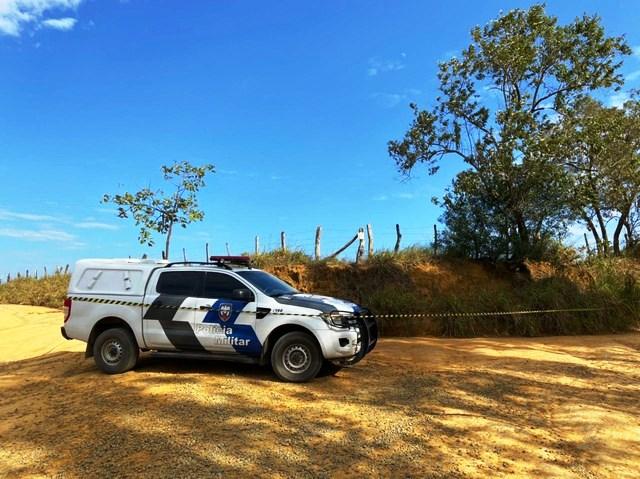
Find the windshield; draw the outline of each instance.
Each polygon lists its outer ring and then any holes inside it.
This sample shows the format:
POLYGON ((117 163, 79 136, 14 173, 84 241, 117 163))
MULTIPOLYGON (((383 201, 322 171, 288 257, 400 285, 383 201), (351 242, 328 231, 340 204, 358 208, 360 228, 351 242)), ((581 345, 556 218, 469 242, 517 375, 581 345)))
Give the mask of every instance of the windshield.
POLYGON ((265 294, 272 297, 281 295, 298 293, 298 290, 297 290, 278 278, 270 274, 263 271, 246 270, 244 271, 236 271, 237 274, 248 281, 265 294))

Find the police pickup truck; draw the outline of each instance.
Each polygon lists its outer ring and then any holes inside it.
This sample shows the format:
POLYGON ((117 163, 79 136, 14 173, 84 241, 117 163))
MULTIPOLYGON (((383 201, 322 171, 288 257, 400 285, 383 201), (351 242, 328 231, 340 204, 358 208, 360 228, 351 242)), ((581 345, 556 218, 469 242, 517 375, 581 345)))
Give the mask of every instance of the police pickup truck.
POLYGON ((205 358, 269 364, 280 379, 295 382, 311 381, 322 369, 332 373, 359 361, 375 347, 378 335, 377 323, 369 311, 351 302, 328 297, 301 293, 283 281, 264 271, 252 268, 248 257, 215 256, 207 263, 169 263, 165 261, 120 259, 87 259, 76 262, 64 304, 64 324, 60 330, 66 339, 78 339, 87 343, 86 357, 93 357, 98 367, 106 373, 122 373, 135 367, 140 351, 153 351, 155 355, 189 358, 205 358))

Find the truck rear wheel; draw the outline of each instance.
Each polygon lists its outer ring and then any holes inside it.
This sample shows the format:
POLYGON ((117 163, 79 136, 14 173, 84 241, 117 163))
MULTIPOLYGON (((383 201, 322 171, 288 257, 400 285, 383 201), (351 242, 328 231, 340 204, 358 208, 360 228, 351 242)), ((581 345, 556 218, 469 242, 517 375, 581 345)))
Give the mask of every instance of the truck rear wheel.
POLYGON ((136 342, 129 331, 121 328, 111 328, 101 333, 96 339, 94 343, 93 350, 94 359, 97 366, 105 373, 112 374, 122 373, 134 368, 137 362, 139 354, 139 350, 136 342))
POLYGON ((323 358, 319 347, 315 341, 309 334, 302 332, 291 332, 282 336, 275 344, 271 354, 271 364, 276 375, 282 380, 290 382, 305 382, 314 378, 318 373, 323 363, 323 358))

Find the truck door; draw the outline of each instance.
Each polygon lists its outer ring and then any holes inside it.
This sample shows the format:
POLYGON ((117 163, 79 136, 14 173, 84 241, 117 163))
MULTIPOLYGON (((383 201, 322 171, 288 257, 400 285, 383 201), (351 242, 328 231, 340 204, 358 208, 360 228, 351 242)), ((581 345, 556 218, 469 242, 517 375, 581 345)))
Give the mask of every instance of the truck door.
POLYGON ((196 305, 197 297, 201 294, 205 273, 201 271, 169 270, 165 269, 155 273, 149 282, 145 296, 143 311, 143 334, 146 345, 149 349, 165 350, 205 351, 198 341, 193 331, 194 309, 196 305))
POLYGON ((262 348, 255 331, 256 309, 255 292, 251 287, 230 274, 225 272, 206 272, 202 297, 196 301, 194 328, 196 336, 200 344, 207 350, 211 352, 234 355, 239 354, 255 357, 259 356, 262 348))

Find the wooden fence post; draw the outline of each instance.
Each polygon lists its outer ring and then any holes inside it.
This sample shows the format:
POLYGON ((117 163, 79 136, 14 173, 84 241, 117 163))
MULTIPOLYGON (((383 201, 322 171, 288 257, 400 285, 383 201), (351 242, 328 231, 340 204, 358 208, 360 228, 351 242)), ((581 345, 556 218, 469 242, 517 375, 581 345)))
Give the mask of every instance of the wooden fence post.
POLYGON ((438 233, 437 226, 435 223, 433 226, 434 233, 434 237, 433 250, 434 256, 437 256, 438 252, 438 245, 439 247, 438 240, 438 233))
POLYGON ((44 276, 46 279, 47 275, 47 267, 45 266, 43 267, 44 271, 44 276))
POLYGON ((68 274, 69 268, 69 264, 66 264, 64 271, 64 274, 68 274))
POLYGON ((185 248, 182 248, 183 256, 183 261, 186 262, 187 262, 186 252, 185 248))
POLYGON ((314 254, 315 260, 319 260, 321 256, 321 238, 322 228, 321 226, 317 226, 315 236, 315 249, 314 254))
POLYGON ((230 250, 228 242, 226 242, 225 245, 226 250, 227 254, 227 256, 228 256, 232 255, 230 254, 230 250))
POLYGON ((209 252, 209 245, 207 241, 205 244, 205 262, 209 263, 210 259, 209 252))
POLYGON ((29 271, 27 268, 25 275, 26 278, 29 278, 29 271))
POLYGON ((399 252, 402 235, 400 231, 400 225, 398 224, 396 224, 396 235, 397 237, 394 249, 394 253, 396 254, 399 252))
POLYGON ((359 228, 357 235, 359 243, 356 255, 356 263, 360 263, 364 254, 365 249, 364 242, 365 242, 364 237, 364 230, 363 228, 359 228))
POLYGON ((283 230, 280 235, 281 243, 281 250, 286 252, 287 251, 286 242, 286 234, 283 230))
POLYGON ((374 240, 372 226, 371 224, 367 224, 367 230, 368 250, 368 255, 369 259, 373 255, 374 251, 374 240))
POLYGON ((256 256, 260 254, 260 250, 259 237, 257 234, 255 237, 255 254, 256 256))
POLYGON ((333 258, 336 257, 345 250, 358 239, 358 233, 356 233, 353 238, 350 239, 346 244, 331 255, 330 254, 329 258, 333 258))

